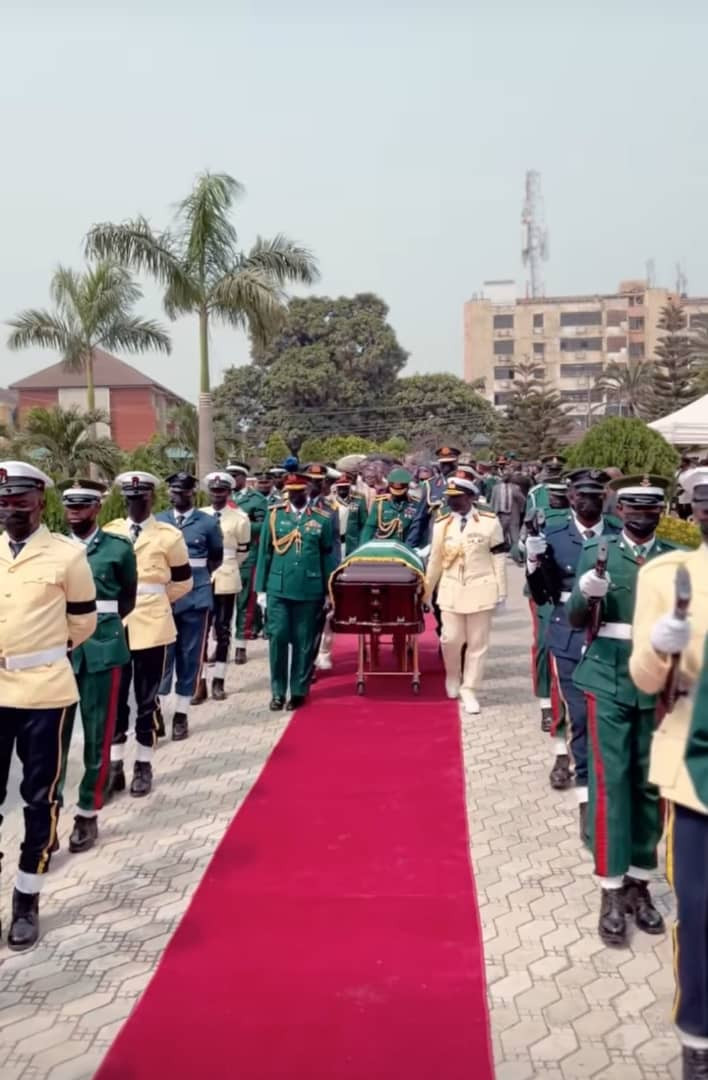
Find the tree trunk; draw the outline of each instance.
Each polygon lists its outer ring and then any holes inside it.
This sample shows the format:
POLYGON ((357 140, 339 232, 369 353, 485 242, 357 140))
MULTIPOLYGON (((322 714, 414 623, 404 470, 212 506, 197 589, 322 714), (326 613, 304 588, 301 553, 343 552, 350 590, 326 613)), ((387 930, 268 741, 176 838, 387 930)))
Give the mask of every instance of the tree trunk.
POLYGON ((208 314, 206 310, 201 310, 199 316, 200 352, 200 390, 198 406, 199 449, 198 460, 198 474, 200 479, 215 469, 214 454, 213 410, 210 386, 208 332, 208 314))

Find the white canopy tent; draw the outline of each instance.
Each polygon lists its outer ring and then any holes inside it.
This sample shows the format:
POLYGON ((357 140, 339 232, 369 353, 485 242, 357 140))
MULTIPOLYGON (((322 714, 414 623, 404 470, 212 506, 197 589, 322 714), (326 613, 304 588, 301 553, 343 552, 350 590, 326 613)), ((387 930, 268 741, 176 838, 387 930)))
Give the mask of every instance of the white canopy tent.
POLYGON ((659 433, 669 442, 675 445, 708 445, 708 393, 706 395, 673 413, 650 423, 648 426, 659 433))

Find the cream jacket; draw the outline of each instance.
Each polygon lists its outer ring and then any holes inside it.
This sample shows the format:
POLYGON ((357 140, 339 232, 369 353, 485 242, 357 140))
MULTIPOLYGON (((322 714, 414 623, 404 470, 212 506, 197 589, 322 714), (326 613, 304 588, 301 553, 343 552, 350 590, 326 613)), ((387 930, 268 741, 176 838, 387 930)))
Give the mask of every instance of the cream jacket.
POLYGON ((470 512, 463 532, 460 527, 460 520, 457 515, 449 513, 437 520, 433 528, 431 551, 426 574, 426 596, 430 599, 437 585, 438 589, 437 601, 441 610, 461 614, 468 614, 491 609, 507 595, 506 568, 503 531, 496 514, 474 507, 470 512))
MULTIPOLYGON (((223 562, 212 575, 213 590, 215 595, 240 593, 242 586, 240 567, 249 552, 251 534, 251 524, 248 516, 241 508, 227 506, 221 511, 219 522, 223 536, 224 550, 223 562)), ((213 507, 204 507, 203 512, 214 516, 216 512, 213 507)))

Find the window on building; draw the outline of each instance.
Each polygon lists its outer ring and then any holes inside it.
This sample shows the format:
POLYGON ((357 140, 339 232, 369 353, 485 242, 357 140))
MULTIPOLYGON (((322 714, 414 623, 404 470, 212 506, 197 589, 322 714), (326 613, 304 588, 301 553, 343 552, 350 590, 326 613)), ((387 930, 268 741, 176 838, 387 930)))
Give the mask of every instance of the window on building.
POLYGON ((608 352, 611 353, 619 352, 627 347, 627 339, 625 336, 617 335, 615 336, 608 336, 606 346, 608 352))
POLYGON ((583 326, 598 326, 602 325, 602 310, 588 311, 562 312, 560 318, 560 323, 561 327, 583 326))
POLYGON ((544 325, 544 317, 543 313, 537 313, 533 315, 533 326, 534 330, 543 329, 544 325))
POLYGON ((620 326, 627 320, 627 311, 620 309, 607 310, 606 317, 606 322, 608 327, 615 327, 620 326))
POLYGON ((597 402, 602 400, 602 390, 562 390, 560 393, 561 401, 567 403, 580 403, 597 402))
POLYGON ((512 396, 512 392, 495 392, 494 397, 494 405, 503 405, 507 404, 510 400, 512 396))
POLYGON ((629 300, 628 302, 630 307, 643 306, 644 300, 643 294, 634 294, 629 296, 629 300))
POLYGON ((500 367, 494 367, 494 376, 495 380, 510 380, 514 378, 514 369, 511 367, 500 367))
POLYGON ((545 356, 545 344, 541 342, 533 342, 533 353, 538 356, 545 356))
POLYGON ((628 321, 629 325, 629 330, 633 330, 635 331, 644 329, 645 321, 643 316, 633 316, 635 317, 630 317, 628 321))
POLYGON ((494 341, 493 349, 494 355, 512 356, 514 352, 514 340, 500 340, 498 341, 494 341))
POLYGON ((642 358, 645 354, 645 346, 644 342, 630 342, 628 353, 630 357, 637 358, 642 358))
POLYGON ((601 375, 603 368, 602 363, 580 363, 576 364, 560 364, 560 375, 564 378, 575 378, 590 377, 595 378, 601 375))
POLYGON ((508 329, 513 329, 514 325, 514 316, 511 314, 498 314, 493 316, 493 327, 495 330, 508 329))
POLYGON ((560 338, 560 348, 561 352, 577 352, 598 351, 602 351, 602 338, 560 338))

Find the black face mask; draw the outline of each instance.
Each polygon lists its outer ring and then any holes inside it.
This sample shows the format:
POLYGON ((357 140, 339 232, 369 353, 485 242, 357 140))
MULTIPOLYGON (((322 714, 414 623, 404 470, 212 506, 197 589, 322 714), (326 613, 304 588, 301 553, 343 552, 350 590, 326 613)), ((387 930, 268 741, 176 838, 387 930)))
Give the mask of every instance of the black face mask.
POLYGON ((659 516, 655 518, 648 518, 644 517, 635 519, 627 518, 624 523, 628 531, 633 535, 642 540, 649 538, 655 531, 659 522, 659 516))

